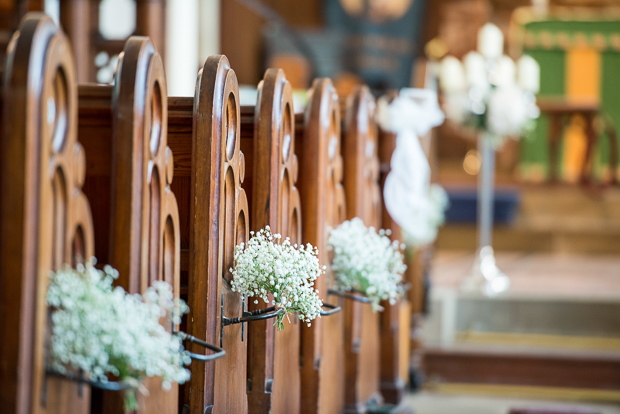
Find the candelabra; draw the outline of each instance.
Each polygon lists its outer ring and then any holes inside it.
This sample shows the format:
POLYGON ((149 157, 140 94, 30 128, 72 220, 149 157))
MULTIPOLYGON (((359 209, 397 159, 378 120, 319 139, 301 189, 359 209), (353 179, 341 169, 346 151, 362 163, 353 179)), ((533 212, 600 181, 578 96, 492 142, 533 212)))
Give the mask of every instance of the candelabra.
POLYGON ((532 57, 525 55, 521 56, 516 64, 510 57, 503 55, 504 39, 501 30, 492 24, 485 24, 478 33, 478 51, 468 53, 462 62, 451 56, 445 57, 441 62, 439 75, 440 85, 445 97, 444 110, 448 119, 467 128, 473 129, 477 135, 481 166, 478 177, 477 217, 478 233, 478 251, 471 273, 466 277, 461 286, 463 290, 481 292, 488 295, 496 295, 509 289, 510 279, 497 267, 492 246, 494 191, 495 159, 496 150, 510 137, 518 138, 533 127, 533 120, 539 116, 539 111, 535 103, 535 94, 539 91, 540 67, 532 57))

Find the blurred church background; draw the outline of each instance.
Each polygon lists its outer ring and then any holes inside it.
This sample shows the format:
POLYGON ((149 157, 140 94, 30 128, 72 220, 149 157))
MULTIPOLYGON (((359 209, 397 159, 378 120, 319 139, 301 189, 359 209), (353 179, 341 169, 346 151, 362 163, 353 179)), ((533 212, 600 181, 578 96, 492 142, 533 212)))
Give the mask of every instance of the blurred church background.
MULTIPOLYGON (((458 287, 470 270, 476 248, 476 183, 481 161, 475 138, 448 122, 435 130, 426 142, 434 180, 447 188, 451 203, 446 222, 433 247, 427 250, 429 265, 423 320, 412 328, 412 339, 418 346, 412 369, 410 403, 417 414, 550 412, 620 413, 620 285, 620 200, 617 129, 620 124, 620 6, 619 0, 227 0, 167 0, 155 42, 165 60, 170 96, 192 96, 196 71, 207 56, 218 52, 227 55, 241 85, 257 85, 267 67, 283 68, 302 102, 313 77, 330 76, 343 96, 359 83, 369 84, 377 96, 394 89, 412 86, 436 89, 436 71, 442 57, 450 55, 460 58, 476 48, 477 32, 487 21, 496 24, 504 33, 506 53, 514 58, 525 52, 535 58, 542 68, 538 104, 542 114, 533 133, 519 141, 510 141, 497 153, 494 245, 499 266, 513 282, 509 292, 493 297, 462 293, 458 287), (539 411, 517 411, 520 407, 539 411)), ((78 74, 81 81, 110 82, 124 40, 136 30, 136 7, 154 7, 165 2, 122 0, 45 0, 45 11, 58 17, 58 1, 93 4, 90 41, 98 45, 97 52, 78 74)), ((254 87, 242 88, 249 102, 254 102, 254 87)))
POLYGON ((505 53, 516 59, 523 52, 535 58, 541 66, 540 92, 537 98, 542 114, 533 133, 519 141, 508 141, 497 156, 494 245, 499 268, 509 276, 513 285, 507 293, 492 298, 460 292, 459 285, 470 271, 476 247, 476 183, 481 161, 474 138, 448 122, 434 132, 429 147, 434 179, 449 191, 451 206, 430 257, 429 290, 422 328, 413 328, 412 335, 420 343, 418 372, 412 378, 419 391, 410 398, 416 413, 508 413, 520 408, 539 409, 531 412, 576 412, 619 413, 620 395, 620 197, 616 125, 620 125, 620 1, 567 0, 563 1, 495 0, 316 0, 301 2, 263 1, 283 20, 267 20, 242 1, 224 1, 221 5, 221 49, 238 69, 240 83, 257 84, 264 67, 283 67, 296 87, 305 90, 313 76, 331 76, 343 94, 358 82, 366 82, 379 94, 391 89, 410 86, 436 88, 433 75, 441 58, 450 54, 460 59, 476 47, 478 29, 489 21, 501 28, 505 38, 505 53))

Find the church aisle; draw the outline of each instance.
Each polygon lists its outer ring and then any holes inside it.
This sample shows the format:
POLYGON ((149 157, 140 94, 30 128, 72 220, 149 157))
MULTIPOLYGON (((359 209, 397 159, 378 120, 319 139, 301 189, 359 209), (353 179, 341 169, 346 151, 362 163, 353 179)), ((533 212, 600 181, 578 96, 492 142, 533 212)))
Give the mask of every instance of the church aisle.
POLYGON ((451 395, 439 394, 425 391, 415 394, 411 394, 406 397, 406 403, 415 410, 415 414, 508 414, 510 409, 518 408, 555 409, 564 409, 568 412, 580 413, 580 411, 604 414, 620 414, 620 406, 612 404, 605 404, 541 400, 535 400, 515 398, 504 398, 483 396, 461 395, 451 395))

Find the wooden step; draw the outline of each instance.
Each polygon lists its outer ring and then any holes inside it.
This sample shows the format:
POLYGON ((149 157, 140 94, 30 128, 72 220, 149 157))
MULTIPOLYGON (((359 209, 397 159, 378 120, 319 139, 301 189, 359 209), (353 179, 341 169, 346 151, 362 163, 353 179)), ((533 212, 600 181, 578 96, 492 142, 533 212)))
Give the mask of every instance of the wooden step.
MULTIPOLYGON (((495 226, 493 244, 495 249, 507 251, 586 253, 599 253, 620 254, 620 244, 616 242, 620 237, 620 189, 614 187, 595 193, 589 192, 578 186, 522 185, 518 187, 520 192, 520 203, 516 219, 510 226, 495 226)), ((467 249, 473 251, 476 247, 476 223, 449 223, 439 231, 436 247, 443 249, 467 249)), ((447 185, 447 188, 464 188, 447 185)))
POLYGON ((620 352, 614 351, 561 349, 557 348, 515 347, 484 345, 455 345, 448 347, 426 347, 423 352, 423 368, 429 382, 434 383, 496 384, 511 385, 576 388, 587 389, 620 390, 620 352))
MULTIPOLYGON (((595 226, 580 229, 562 228, 553 229, 520 225, 513 226, 495 226, 493 233, 493 247, 497 251, 545 252, 550 253, 583 253, 606 254, 620 254, 620 229, 595 226)), ((439 249, 453 249, 474 251, 477 246, 476 226, 472 224, 452 224, 442 227, 439 231, 435 246, 439 249)))

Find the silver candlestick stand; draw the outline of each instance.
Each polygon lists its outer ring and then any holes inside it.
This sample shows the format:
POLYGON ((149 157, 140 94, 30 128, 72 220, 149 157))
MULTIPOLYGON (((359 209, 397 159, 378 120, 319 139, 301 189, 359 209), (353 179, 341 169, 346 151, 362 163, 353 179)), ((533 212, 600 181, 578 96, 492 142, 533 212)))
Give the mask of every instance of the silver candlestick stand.
POLYGON ((509 278, 497 268, 492 245, 494 190, 495 160, 495 148, 490 138, 480 134, 478 138, 478 150, 482 157, 481 168, 478 178, 477 216, 478 226, 478 251, 470 275, 462 282, 462 290, 481 292, 489 296, 493 296, 508 290, 510 283, 509 278))

